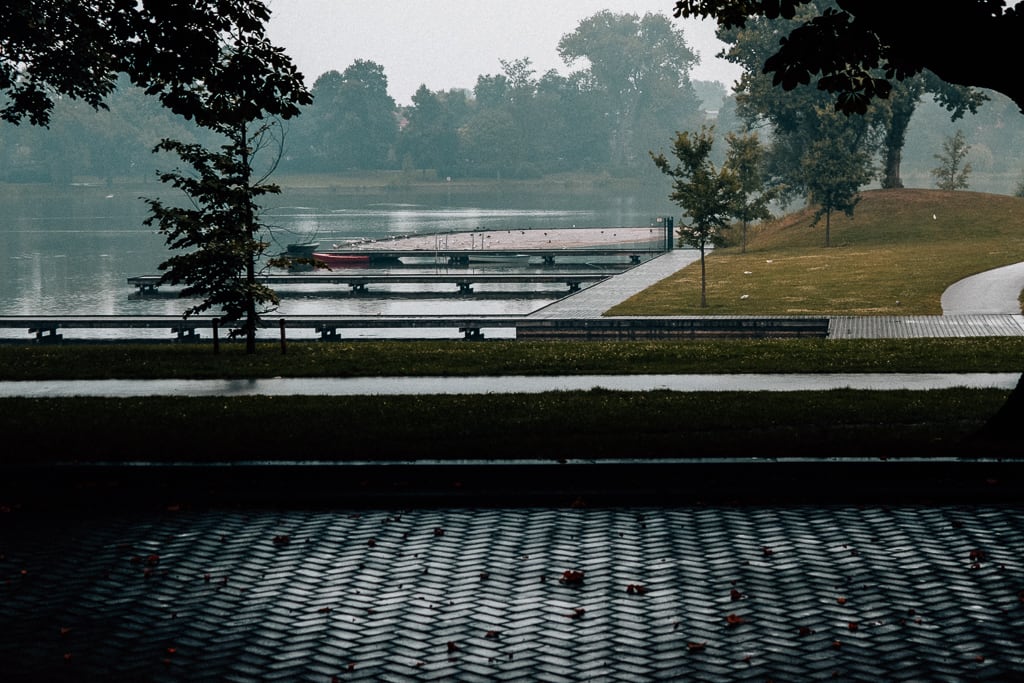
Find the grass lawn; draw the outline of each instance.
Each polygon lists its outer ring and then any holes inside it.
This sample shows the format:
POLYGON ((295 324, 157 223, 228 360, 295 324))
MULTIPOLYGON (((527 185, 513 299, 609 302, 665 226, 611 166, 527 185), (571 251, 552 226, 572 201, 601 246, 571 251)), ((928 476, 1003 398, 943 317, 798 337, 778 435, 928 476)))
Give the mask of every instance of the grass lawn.
POLYGON ((745 254, 737 246, 716 250, 707 257, 707 308, 700 308, 700 264, 694 264, 613 308, 607 315, 768 315, 772 314, 857 315, 940 315, 942 292, 957 280, 989 269, 1024 261, 1024 199, 1010 196, 931 190, 891 190, 865 192, 852 217, 832 216, 831 247, 824 248, 824 222, 811 226, 812 210, 802 210, 750 229, 745 254))

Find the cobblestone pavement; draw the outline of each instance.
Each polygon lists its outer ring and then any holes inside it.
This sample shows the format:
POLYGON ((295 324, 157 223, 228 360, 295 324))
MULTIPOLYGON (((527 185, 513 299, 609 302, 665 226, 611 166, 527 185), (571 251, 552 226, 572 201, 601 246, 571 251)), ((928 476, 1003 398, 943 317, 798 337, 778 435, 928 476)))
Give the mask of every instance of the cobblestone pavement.
POLYGON ((0 676, 3 680, 302 681, 368 680, 595 681, 1023 680, 1024 669, 1024 508, 996 505, 693 506, 648 508, 457 508, 314 510, 197 509, 173 507, 131 514, 64 514, 5 507, 0 514, 0 625, 0 676))

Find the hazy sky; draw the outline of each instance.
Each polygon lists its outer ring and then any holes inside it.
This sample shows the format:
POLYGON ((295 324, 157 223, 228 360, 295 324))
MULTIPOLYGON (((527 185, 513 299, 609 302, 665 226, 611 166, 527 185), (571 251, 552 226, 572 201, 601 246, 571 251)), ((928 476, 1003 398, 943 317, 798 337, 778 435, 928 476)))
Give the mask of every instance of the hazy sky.
POLYGON ((701 63, 691 74, 698 80, 717 80, 730 87, 739 74, 738 68, 713 57, 722 46, 714 37, 714 22, 671 19, 672 0, 521 0, 508 2, 484 0, 268 0, 272 13, 268 34, 275 43, 285 48, 310 83, 328 70, 342 71, 359 58, 382 64, 389 83, 389 92, 399 104, 408 104, 421 83, 433 90, 474 87, 478 75, 502 73, 500 59, 513 60, 529 56, 538 76, 553 68, 564 75, 570 72, 556 52, 560 37, 575 30, 580 21, 602 10, 642 15, 648 12, 662 13, 682 29, 689 45, 700 55, 701 63))

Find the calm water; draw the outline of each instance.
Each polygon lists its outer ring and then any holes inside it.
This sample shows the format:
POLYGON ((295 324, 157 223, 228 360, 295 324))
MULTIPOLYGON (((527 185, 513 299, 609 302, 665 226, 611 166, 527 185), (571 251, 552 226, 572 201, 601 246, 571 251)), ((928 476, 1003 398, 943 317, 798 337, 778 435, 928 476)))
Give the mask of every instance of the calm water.
MULTIPOLYGON (((128 276, 159 273, 158 266, 170 253, 156 230, 143 225, 148 209, 138 195, 153 196, 166 191, 156 183, 141 190, 85 186, 61 188, 8 187, 0 198, 0 315, 123 315, 142 314, 179 315, 188 303, 168 292, 158 297, 138 298, 126 282, 128 276)), ((449 231, 649 225, 654 217, 672 213, 672 205, 664 199, 589 195, 558 197, 505 196, 492 198, 444 196, 386 198, 342 196, 325 192, 303 194, 290 191, 268 199, 263 221, 271 226, 275 253, 294 241, 319 240, 324 247, 358 238, 375 239, 449 231)), ((450 287, 440 287, 436 297, 422 288, 405 296, 399 290, 385 296, 349 297, 345 287, 338 296, 320 289, 281 289, 282 303, 279 314, 423 314, 528 313, 564 294, 563 286, 528 287, 520 294, 464 298, 450 297, 450 287)), ((11 331, 3 335, 24 338, 25 332, 11 331)), ((372 336, 379 333, 368 331, 357 336, 372 336)))

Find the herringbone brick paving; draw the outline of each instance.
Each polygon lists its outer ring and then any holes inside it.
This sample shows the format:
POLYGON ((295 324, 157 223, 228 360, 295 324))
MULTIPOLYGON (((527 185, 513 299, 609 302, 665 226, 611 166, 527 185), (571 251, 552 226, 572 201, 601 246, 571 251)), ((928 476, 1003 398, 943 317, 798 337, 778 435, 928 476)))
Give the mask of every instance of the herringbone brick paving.
POLYGON ((467 509, 288 511, 168 509, 150 514, 62 516, 5 508, 0 515, 0 680, 284 681, 425 680, 493 681, 806 680, 904 681, 1024 680, 1024 509, 1010 506, 735 506, 661 508, 467 509))

